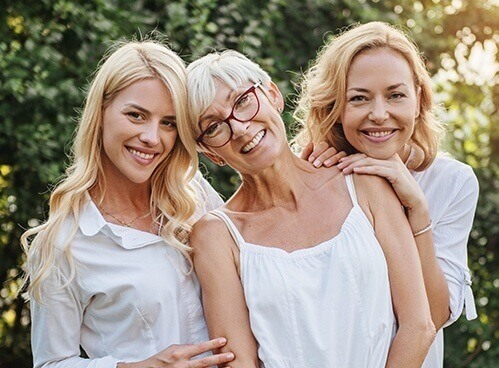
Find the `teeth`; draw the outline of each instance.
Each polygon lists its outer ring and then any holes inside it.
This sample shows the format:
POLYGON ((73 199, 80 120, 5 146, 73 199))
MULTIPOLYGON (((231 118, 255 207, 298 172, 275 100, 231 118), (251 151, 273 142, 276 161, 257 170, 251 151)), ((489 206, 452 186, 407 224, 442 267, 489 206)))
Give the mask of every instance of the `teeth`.
POLYGON ((135 150, 131 148, 129 148, 129 150, 132 154, 137 156, 143 159, 152 159, 154 156, 154 154, 148 154, 135 150))
POLYGON ((383 137, 388 135, 392 133, 392 131, 384 131, 382 132, 367 132, 367 136, 368 135, 372 137, 383 137))
POLYGON ((262 129, 253 139, 253 140, 243 147, 241 151, 244 153, 246 153, 253 149, 261 140, 265 134, 265 133, 262 129))

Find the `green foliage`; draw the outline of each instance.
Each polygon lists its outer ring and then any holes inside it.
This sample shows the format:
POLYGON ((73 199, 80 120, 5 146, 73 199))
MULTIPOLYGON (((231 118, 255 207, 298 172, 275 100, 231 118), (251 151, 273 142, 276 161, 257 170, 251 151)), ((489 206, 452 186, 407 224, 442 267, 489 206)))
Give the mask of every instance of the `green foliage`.
MULTIPOLYGON (((491 158, 498 157, 499 139, 497 105, 499 88, 491 81, 477 86, 457 69, 463 58, 455 50, 457 43, 465 45, 464 58, 468 57, 473 46, 493 37, 497 46, 498 7, 492 1, 454 0, 387 1, 371 0, 348 1, 344 0, 255 0, 251 1, 235 0, 91 0, 83 2, 71 0, 17 1, 3 4, 0 19, 0 151, 0 311, 0 367, 27 367, 31 365, 29 342, 29 310, 23 300, 14 298, 22 261, 19 238, 24 229, 43 220, 46 215, 49 190, 68 163, 69 146, 78 111, 81 107, 88 79, 111 41, 143 35, 153 30, 166 36, 170 45, 189 62, 213 49, 234 48, 256 60, 268 71, 287 97, 288 111, 293 110, 293 84, 326 38, 351 23, 382 20, 401 25, 410 32, 424 53, 432 73, 438 70, 455 71, 450 83, 438 79, 439 100, 447 109, 443 117, 450 127, 449 149, 461 159, 475 167, 481 186, 481 196, 469 249, 470 259, 480 318, 471 322, 461 321, 446 329, 446 358, 449 367, 494 367, 499 349, 494 343, 497 338, 498 282, 496 250, 499 232, 497 215, 499 210, 497 167, 491 158)), ((231 170, 203 160, 216 188, 228 198, 238 185, 238 179, 231 170)))

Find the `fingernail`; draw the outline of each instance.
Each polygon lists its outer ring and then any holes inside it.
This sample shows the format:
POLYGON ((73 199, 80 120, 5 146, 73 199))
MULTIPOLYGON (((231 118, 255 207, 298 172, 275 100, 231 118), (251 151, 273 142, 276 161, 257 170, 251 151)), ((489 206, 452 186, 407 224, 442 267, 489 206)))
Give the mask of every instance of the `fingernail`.
POLYGON ((341 169, 346 165, 344 163, 340 163, 336 166, 340 169, 341 169))
POLYGON ((322 163, 318 160, 315 160, 313 163, 313 164, 315 167, 319 167, 321 164, 322 163))
POLYGON ((227 341, 226 338, 220 338, 218 341, 220 345, 225 345, 227 341))
POLYGON ((227 353, 226 356, 227 359, 233 359, 234 358, 234 354, 232 353, 227 353))
POLYGON ((312 156, 309 156, 308 160, 309 162, 313 162, 315 159, 315 157, 311 155, 312 156))
POLYGON ((324 166, 330 166, 331 165, 331 161, 330 160, 326 160, 324 163, 324 166))
POLYGON ((341 162, 343 162, 345 159, 345 157, 343 157, 338 160, 341 162))

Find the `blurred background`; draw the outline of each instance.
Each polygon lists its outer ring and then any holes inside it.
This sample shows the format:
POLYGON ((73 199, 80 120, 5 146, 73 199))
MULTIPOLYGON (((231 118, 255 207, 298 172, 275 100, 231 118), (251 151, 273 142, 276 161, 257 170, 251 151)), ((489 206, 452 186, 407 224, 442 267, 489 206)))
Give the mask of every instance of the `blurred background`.
MULTIPOLYGON (((0 31, 0 367, 26 368, 31 366, 29 331, 29 306, 23 299, 14 297, 20 282, 22 254, 18 239, 23 231, 45 219, 50 188, 57 181, 68 161, 70 143, 89 78, 111 41, 141 36, 155 30, 163 35, 170 46, 189 62, 213 49, 235 48, 262 64, 287 97, 286 119, 292 135, 291 115, 296 97, 294 85, 323 41, 342 28, 353 23, 380 20, 403 26, 418 44, 434 77, 436 97, 443 109, 440 117, 446 124, 448 132, 445 149, 457 158, 473 167, 480 182, 480 199, 469 243, 469 264, 473 274, 473 286, 479 317, 473 321, 460 320, 445 330, 445 367, 499 367, 498 327, 499 283, 497 244, 499 240, 499 138, 498 89, 499 0, 423 0, 419 1, 343 0, 176 0, 92 0, 82 1, 60 0, 1 0, 0 31)), ((230 169, 218 167, 204 161, 202 168, 218 191, 228 198, 238 184, 238 179, 230 169)))

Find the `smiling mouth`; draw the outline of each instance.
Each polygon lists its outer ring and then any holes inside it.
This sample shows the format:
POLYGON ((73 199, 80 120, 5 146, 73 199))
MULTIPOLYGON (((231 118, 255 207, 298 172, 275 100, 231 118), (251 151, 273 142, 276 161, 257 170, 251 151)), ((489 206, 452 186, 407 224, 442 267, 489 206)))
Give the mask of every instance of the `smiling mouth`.
POLYGON ((395 131, 393 130, 387 130, 385 131, 362 131, 364 134, 370 137, 379 138, 385 137, 393 133, 395 131))
POLYGON ((265 135, 265 130, 261 130, 261 131, 257 133, 253 139, 241 149, 242 154, 243 153, 247 153, 251 151, 252 149, 258 145, 265 135))
POLYGON ((388 128, 385 130, 362 130, 361 133, 370 141, 376 143, 381 143, 386 141, 390 139, 394 136, 397 131, 397 129, 392 129, 388 128))
POLYGON ((127 149, 131 154, 145 160, 150 160, 156 155, 154 154, 150 154, 138 151, 132 148, 127 147, 127 149))

